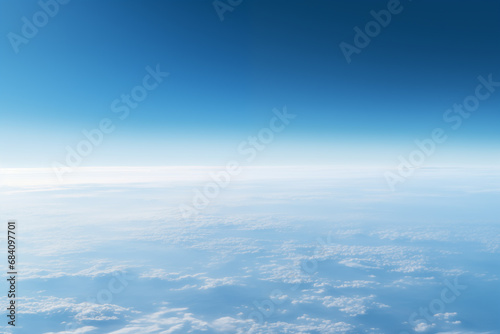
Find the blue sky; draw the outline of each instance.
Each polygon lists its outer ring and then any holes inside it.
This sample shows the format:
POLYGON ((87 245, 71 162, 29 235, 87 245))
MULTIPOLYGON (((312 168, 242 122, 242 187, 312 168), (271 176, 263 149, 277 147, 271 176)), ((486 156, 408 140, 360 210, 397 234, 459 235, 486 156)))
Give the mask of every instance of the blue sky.
POLYGON ((373 19, 369 11, 387 9, 386 1, 244 1, 220 20, 210 1, 73 1, 59 7, 58 13, 15 53, 7 36, 11 31, 20 35, 24 16, 29 19, 41 9, 36 1, 4 1, 0 6, 0 23, 2 61, 0 65, 1 84, 0 89, 2 167, 49 167, 54 160, 64 160, 66 146, 74 146, 83 139, 82 130, 96 128, 102 118, 111 118, 116 127, 82 164, 87 166, 134 165, 220 165, 237 156, 236 148, 239 143, 269 124, 273 108, 285 107, 297 117, 254 162, 258 165, 343 164, 396 164, 398 155, 404 155, 414 149, 413 140, 428 137, 433 128, 444 127, 450 137, 427 164, 486 165, 498 164, 499 112, 500 92, 493 93, 459 129, 453 132, 442 119, 444 111, 474 92, 479 74, 500 81, 499 3, 494 1, 469 2, 401 1, 402 9, 380 33, 348 64, 339 47, 340 42, 353 43, 355 25, 361 27, 373 19), (147 67, 157 66, 171 74, 122 122, 110 109, 111 102, 142 82, 147 67))

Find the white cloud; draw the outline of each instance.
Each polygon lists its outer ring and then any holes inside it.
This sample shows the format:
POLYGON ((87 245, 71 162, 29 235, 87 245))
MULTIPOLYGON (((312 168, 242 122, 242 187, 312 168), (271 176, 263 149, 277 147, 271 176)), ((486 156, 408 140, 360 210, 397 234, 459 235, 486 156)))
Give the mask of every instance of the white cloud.
POLYGON ((159 268, 154 268, 156 269, 151 269, 150 271, 142 273, 139 278, 153 278, 160 279, 168 281, 179 281, 187 279, 197 279, 197 278, 206 273, 185 274, 181 274, 177 272, 169 272, 163 269, 159 268))
POLYGON ((210 325, 206 322, 195 318, 192 313, 186 312, 188 308, 175 308, 161 307, 158 311, 134 320, 130 321, 130 323, 121 329, 108 333, 111 334, 134 334, 139 333, 143 334, 152 333, 172 333, 176 332, 183 333, 189 333, 195 331, 206 331, 210 325))
MULTIPOLYGON (((116 264, 117 261, 103 260, 105 259, 99 259, 91 262, 88 267, 81 269, 77 268, 71 273, 68 269, 69 263, 62 263, 52 262, 50 268, 42 267, 44 268, 37 267, 36 263, 28 263, 22 277, 23 280, 28 279, 48 279, 66 277, 88 277, 93 278, 106 275, 117 274, 125 275, 125 272, 131 269, 136 268, 139 266, 126 263, 122 264, 116 264)), ((75 265, 82 267, 81 262, 75 265)))
POLYGON ((198 287, 198 289, 203 290, 214 288, 222 286, 239 285, 244 285, 240 280, 250 276, 240 276, 230 277, 214 278, 203 276, 207 273, 183 274, 171 272, 168 272, 162 269, 153 269, 148 272, 144 273, 139 277, 144 278, 156 278, 168 281, 175 282, 187 280, 191 281, 195 280, 198 284, 187 284, 180 288, 172 288, 169 290, 176 291, 186 290, 188 289, 198 287))
POLYGON ((240 285, 237 281, 237 279, 230 277, 219 278, 215 279, 206 277, 207 278, 204 278, 205 282, 204 283, 200 288, 202 290, 213 288, 221 286, 236 285, 240 285))
POLYGON ((414 327, 414 331, 419 332, 423 332, 427 331, 432 328, 435 327, 435 324, 430 324, 426 322, 420 322, 414 327))
POLYGON ((73 318, 78 321, 95 321, 114 320, 119 319, 122 315, 137 312, 131 309, 112 304, 101 304, 86 302, 77 303, 73 298, 60 298, 52 296, 40 296, 36 298, 22 297, 18 298, 19 302, 18 312, 21 314, 39 314, 43 313, 49 315, 61 312, 69 312, 73 314, 73 318))
POLYGON ((332 333, 345 333, 353 330, 353 326, 344 322, 335 322, 329 319, 315 318, 305 314, 296 319, 297 321, 293 323, 283 322, 280 321, 271 323, 266 322, 262 324, 253 324, 249 329, 242 329, 237 332, 242 334, 245 333, 253 334, 262 333, 276 334, 287 333, 308 334, 314 332, 325 333, 323 334, 332 333))
POLYGON ((444 320, 448 320, 453 317, 457 316, 457 312, 447 312, 443 313, 437 313, 433 316, 436 317, 437 319, 444 320))
POLYGON ((222 317, 213 321, 210 326, 213 329, 217 332, 232 332, 232 333, 236 332, 238 328, 247 327, 250 323, 250 326, 252 322, 248 320, 243 320, 237 319, 230 317, 222 317))
POLYGON ((339 308, 339 310, 351 316, 355 316, 365 314, 368 309, 373 308, 385 308, 390 306, 373 301, 376 295, 362 296, 342 296, 338 297, 328 296, 304 295, 299 299, 295 299, 291 302, 294 304, 312 303, 313 301, 317 301, 321 302, 324 306, 328 308, 333 307, 339 308))
POLYGON ((91 326, 86 326, 76 329, 67 331, 55 332, 47 332, 43 334, 82 334, 87 333, 93 331, 97 329, 97 327, 91 326))
POLYGON ((158 311, 131 321, 124 327, 108 334, 134 334, 139 333, 143 334, 158 333, 192 333, 212 330, 217 333, 230 333, 247 334, 268 333, 272 334, 287 333, 299 333, 304 334, 313 332, 328 333, 345 333, 353 328, 353 326, 344 322, 334 322, 328 319, 323 319, 311 317, 305 314, 297 318, 295 323, 279 322, 265 322, 260 324, 250 320, 239 319, 228 316, 221 317, 211 321, 207 321, 201 320, 189 312, 187 308, 174 308, 162 307, 158 311))

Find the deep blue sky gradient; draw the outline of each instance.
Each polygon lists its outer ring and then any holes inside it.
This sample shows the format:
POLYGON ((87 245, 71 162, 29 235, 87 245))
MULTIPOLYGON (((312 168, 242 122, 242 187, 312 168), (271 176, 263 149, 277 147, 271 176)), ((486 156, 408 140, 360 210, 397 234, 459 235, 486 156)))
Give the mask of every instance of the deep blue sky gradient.
POLYGON ((500 116, 499 112, 500 90, 494 94, 455 132, 441 119, 445 110, 475 91, 478 76, 491 74, 500 82, 500 5, 499 1, 401 1, 403 9, 379 35, 348 64, 339 48, 341 42, 353 43, 355 25, 362 27, 372 19, 369 11, 386 9, 387 1, 244 1, 220 21, 210 1, 72 1, 60 7, 59 12, 16 55, 6 37, 9 32, 20 33, 23 16, 30 17, 41 9, 36 1, 7 1, 0 4, 0 54, 0 91, 2 167, 49 167, 54 160, 64 160, 66 145, 74 146, 83 138, 81 130, 95 128, 104 116, 114 120, 116 128, 82 165, 207 165, 222 164, 235 157, 238 144, 268 124, 273 108, 286 108, 298 116, 257 159, 256 164, 396 164, 398 154, 407 155, 414 147, 413 140, 426 138, 436 126, 448 130, 449 138, 429 164, 494 164, 499 162, 500 116), (120 122, 110 109, 111 102, 141 82, 146 68, 157 64, 171 75, 125 120, 120 122))

